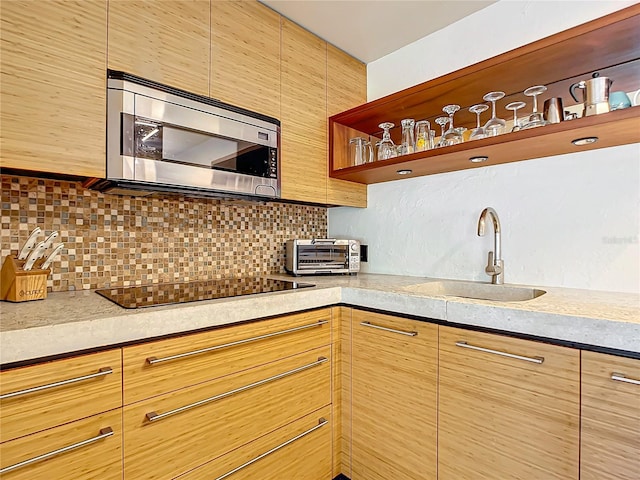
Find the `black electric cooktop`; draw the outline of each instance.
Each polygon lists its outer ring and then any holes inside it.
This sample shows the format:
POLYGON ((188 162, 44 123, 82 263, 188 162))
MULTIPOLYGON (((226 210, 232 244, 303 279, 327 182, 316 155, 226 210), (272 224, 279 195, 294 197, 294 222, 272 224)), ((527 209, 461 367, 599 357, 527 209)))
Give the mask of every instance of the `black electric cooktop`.
POLYGON ((312 284, 255 277, 200 281, 184 283, 172 283, 125 287, 98 289, 97 293, 123 307, 129 309, 215 299, 255 294, 283 291, 316 286, 312 284))

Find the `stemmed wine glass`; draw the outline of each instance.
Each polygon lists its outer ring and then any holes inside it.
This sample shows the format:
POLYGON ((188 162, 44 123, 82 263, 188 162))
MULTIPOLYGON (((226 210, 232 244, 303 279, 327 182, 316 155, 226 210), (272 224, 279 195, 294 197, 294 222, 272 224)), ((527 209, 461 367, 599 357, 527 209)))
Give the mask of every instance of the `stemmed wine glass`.
POLYGON ((449 115, 449 129, 444 132, 442 141, 446 146, 458 144, 463 142, 463 138, 462 134, 459 130, 454 127, 454 115, 460 108, 460 106, 451 104, 452 105, 446 105, 442 110, 449 115))
POLYGON ((439 117, 435 119, 435 123, 441 126, 441 133, 440 140, 436 146, 437 147, 441 147, 446 146, 446 143, 442 143, 444 142, 445 127, 449 122, 449 117, 439 117))
POLYGON ((518 122, 517 114, 517 110, 527 105, 525 104, 527 103, 520 101, 516 101, 518 102, 512 102, 505 106, 505 109, 509 110, 513 110, 514 115, 513 120, 513 126, 511 132, 515 132, 520 130, 522 128, 521 127, 518 122))
POLYGON ((537 107, 537 96, 547 90, 547 86, 542 85, 527 88, 524 92, 524 95, 533 97, 533 109, 531 114, 526 121, 522 127, 524 129, 533 128, 546 125, 550 123, 545 120, 542 112, 538 112, 537 107))
POLYGON ((469 108, 469 111, 476 114, 477 119, 477 123, 476 128, 472 129, 469 140, 475 140, 485 138, 487 134, 486 130, 480 124, 480 114, 488 110, 489 106, 485 104, 477 104, 469 108))
POLYGON ((484 126, 487 136, 495 136, 503 133, 506 125, 506 121, 496 117, 496 101, 503 98, 505 95, 505 93, 496 91, 497 92, 490 92, 483 96, 483 100, 492 102, 492 116, 487 122, 484 126))
POLYGON ((397 149, 394 143, 391 139, 389 130, 395 126, 394 123, 388 122, 383 122, 378 127, 383 129, 383 136, 381 141, 376 144, 378 148, 377 151, 377 160, 384 160, 392 158, 397 156, 397 149))

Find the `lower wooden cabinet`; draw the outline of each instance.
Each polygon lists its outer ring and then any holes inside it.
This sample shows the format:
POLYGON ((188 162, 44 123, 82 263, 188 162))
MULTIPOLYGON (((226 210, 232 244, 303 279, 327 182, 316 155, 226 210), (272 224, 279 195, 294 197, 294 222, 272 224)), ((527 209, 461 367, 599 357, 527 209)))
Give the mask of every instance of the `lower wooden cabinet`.
POLYGON ((488 480, 525 479, 565 480, 578 479, 580 402, 580 351, 553 345, 440 326, 439 387, 438 480, 484 479, 488 480))
POLYGON ((640 360, 631 359, 591 352, 582 351, 582 411, 581 434, 581 480, 640 480, 640 360))
POLYGON ((122 480, 122 409, 115 410, 6 442, 1 445, 0 466, 0 477, 4 480, 122 480))
POLYGON ((387 480, 391 479, 424 480, 436 478, 437 365, 438 325, 354 310, 352 332, 351 476, 352 480, 387 480))

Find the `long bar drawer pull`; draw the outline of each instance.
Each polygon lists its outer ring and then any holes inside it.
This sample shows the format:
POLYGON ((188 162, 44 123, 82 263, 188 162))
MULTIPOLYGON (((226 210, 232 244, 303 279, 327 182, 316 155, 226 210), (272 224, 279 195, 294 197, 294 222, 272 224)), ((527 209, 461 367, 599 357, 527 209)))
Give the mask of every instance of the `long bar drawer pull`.
POLYGON ((640 385, 640 380, 638 380, 626 377, 624 374, 618 373, 612 373, 611 376, 611 380, 618 381, 635 385, 640 385))
POLYGON ((185 411, 197 407, 225 398, 233 395, 274 381, 303 371, 315 367, 328 361, 327 357, 319 357, 317 361, 267 378, 224 393, 213 396, 185 406, 181 407, 162 413, 151 412, 146 414, 146 417, 149 422, 154 422, 162 419, 185 411))
POLYGON ((253 342, 273 337, 295 332, 324 325, 329 322, 325 320, 314 323, 292 328, 258 336, 232 342, 192 351, 174 355, 158 358, 152 356, 146 359, 147 363, 151 365, 195 355, 235 346, 253 342))
POLYGON ((0 395, 0 400, 2 400, 18 396, 36 392, 48 389, 79 382, 103 376, 113 373, 112 367, 102 367, 95 373, 60 381, 26 389, 8 393, 6 394, 0 395))
POLYGON ((461 347, 478 351, 497 355, 501 356, 525 361, 538 364, 542 364, 544 361, 544 357, 529 357, 517 355, 495 350, 480 347, 468 344, 468 343, 463 341, 459 341, 454 345, 461 347))
POLYGON ((389 332, 413 337, 418 335, 418 332, 412 331, 406 331, 394 329, 373 324, 369 322, 365 321, 360 323, 361 326, 363 326, 381 330, 389 332))
POLYGON ((303 437, 311 433, 327 424, 328 420, 320 417, 319 423, 315 426, 305 431, 281 444, 265 452, 241 465, 230 471, 216 478, 215 480, 222 480, 269 455, 281 449, 303 437))
POLYGON ((99 435, 83 441, 69 445, 29 459, 0 469, 0 475, 29 465, 79 448, 92 444, 106 438, 115 435, 111 427, 106 427, 100 430, 99 435))

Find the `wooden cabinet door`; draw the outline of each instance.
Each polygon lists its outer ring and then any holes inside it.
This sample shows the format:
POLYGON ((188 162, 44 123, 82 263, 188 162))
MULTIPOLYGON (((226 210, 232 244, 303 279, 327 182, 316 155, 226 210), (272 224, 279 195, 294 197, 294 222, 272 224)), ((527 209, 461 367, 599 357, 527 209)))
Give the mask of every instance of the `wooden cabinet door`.
POLYGON ((211 11, 211 69, 210 96, 224 102, 280 119, 280 15, 255 0, 213 1, 211 11))
MULTIPOLYGON (((366 65, 332 45, 327 45, 327 113, 328 117, 365 103, 367 98, 366 71, 366 65)), ((361 207, 367 207, 367 185, 332 178, 328 178, 327 189, 327 204, 361 207)), ((343 145, 346 150, 348 145, 343 145)))
POLYGON ((354 310, 352 336, 352 428, 351 437, 352 441, 351 480, 387 480, 392 479, 415 480, 436 479, 437 357, 438 338, 436 325, 384 315, 354 310))
POLYGON ((287 19, 282 18, 281 71, 281 163, 282 195, 284 199, 325 204, 327 197, 327 147, 326 80, 326 42, 287 19))
POLYGON ((439 384, 438 479, 443 480, 481 479, 491 480, 524 479, 569 480, 578 478, 580 395, 580 352, 573 349, 496 335, 440 326, 439 384))
POLYGON ((619 357, 591 352, 582 351, 582 408, 581 431, 581 480, 640 480, 640 360, 619 357))
POLYGON ((119 70, 194 93, 209 96, 210 46, 210 0, 177 0, 167 1, 145 0, 109 0, 108 63, 110 69, 119 70))
POLYGON ((1 73, 0 116, 0 158, 2 167, 83 176, 105 176, 106 42, 107 5, 105 0, 60 1, 25 1, 2 1, 0 69, 1 73))

